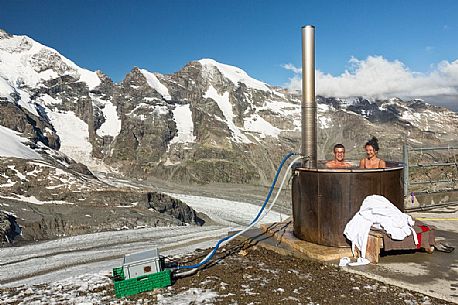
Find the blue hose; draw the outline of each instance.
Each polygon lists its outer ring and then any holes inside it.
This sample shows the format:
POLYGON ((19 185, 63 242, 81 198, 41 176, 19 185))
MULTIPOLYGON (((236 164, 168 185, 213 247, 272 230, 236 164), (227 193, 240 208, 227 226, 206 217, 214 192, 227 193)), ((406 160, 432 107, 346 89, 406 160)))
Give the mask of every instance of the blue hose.
MULTIPOLYGON (((250 225, 257 221, 260 216, 264 210, 271 196, 275 186, 278 179, 278 177, 284 164, 291 156, 296 155, 296 153, 291 152, 284 156, 284 157, 280 164, 279 168, 278 168, 271 186, 269 190, 268 194, 262 206, 257 215, 254 219, 250 224, 250 225)), ((178 266, 177 269, 193 269, 198 268, 210 261, 218 249, 221 243, 229 239, 233 236, 236 234, 234 234, 223 238, 219 240, 213 249, 210 255, 204 260, 197 264, 188 266, 178 266)))

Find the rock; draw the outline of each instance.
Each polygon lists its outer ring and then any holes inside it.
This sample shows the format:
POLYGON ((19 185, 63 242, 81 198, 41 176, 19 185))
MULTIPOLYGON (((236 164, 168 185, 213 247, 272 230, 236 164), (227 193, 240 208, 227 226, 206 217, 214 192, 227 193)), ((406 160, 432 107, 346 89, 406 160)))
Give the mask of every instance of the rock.
POLYGON ((79 173, 92 178, 95 179, 97 179, 96 178, 93 173, 89 170, 87 166, 81 163, 75 162, 73 163, 72 163, 68 166, 68 170, 71 170, 79 173))
POLYGON ((0 125, 4 126, 15 131, 22 133, 32 141, 35 143, 40 142, 49 147, 58 150, 60 146, 60 140, 53 126, 46 121, 43 117, 38 117, 22 108, 18 105, 5 101, 0 101, 0 125))
POLYGON ((16 221, 16 217, 13 215, 9 213, 3 212, 5 211, 0 211, 0 244, 3 245, 8 244, 12 244, 17 237, 21 235, 21 228, 16 221))
POLYGON ((206 222, 198 216, 195 211, 180 200, 174 198, 164 194, 155 192, 147 192, 147 207, 155 210, 161 213, 165 213, 172 216, 177 219, 181 221, 185 224, 194 224, 202 226, 206 222))

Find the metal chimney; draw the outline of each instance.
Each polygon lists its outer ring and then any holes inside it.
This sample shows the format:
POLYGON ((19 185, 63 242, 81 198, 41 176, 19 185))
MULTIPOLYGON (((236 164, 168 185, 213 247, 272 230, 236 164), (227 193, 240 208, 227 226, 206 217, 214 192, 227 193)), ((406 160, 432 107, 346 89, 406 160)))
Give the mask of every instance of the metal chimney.
POLYGON ((301 107, 302 129, 302 145, 301 152, 304 157, 304 167, 311 168, 317 168, 317 138, 316 127, 317 115, 315 95, 315 27, 311 25, 302 26, 302 102, 301 107))

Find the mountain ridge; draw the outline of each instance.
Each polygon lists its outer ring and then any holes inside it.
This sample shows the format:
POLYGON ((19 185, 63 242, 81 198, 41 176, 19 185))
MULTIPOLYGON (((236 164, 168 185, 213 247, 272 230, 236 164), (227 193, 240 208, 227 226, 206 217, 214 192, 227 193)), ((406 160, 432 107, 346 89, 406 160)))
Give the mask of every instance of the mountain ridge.
MULTIPOLYGON (((208 58, 189 62, 176 73, 163 74, 134 67, 120 83, 115 83, 101 71, 94 72, 81 68, 52 49, 42 45, 25 36, 8 35, 3 30, 0 41, 0 97, 3 109, 14 108, 20 115, 0 116, 1 125, 19 132, 24 132, 34 143, 41 142, 96 170, 116 169, 131 177, 146 178, 150 175, 161 178, 192 183, 225 182, 265 184, 272 178, 277 163, 287 151, 300 151, 300 96, 252 78, 240 68, 220 63, 208 58), (16 58, 17 70, 11 70, 11 64, 4 66, 5 58, 16 58), (18 128, 21 116, 23 122, 36 121, 32 128, 18 128), (22 76, 30 70, 31 78, 22 76)), ((318 151, 320 159, 330 158, 333 143, 342 142, 347 146, 348 157, 358 159, 364 142, 372 135, 380 137, 383 157, 400 160, 400 150, 388 151, 383 147, 400 147, 403 141, 412 144, 435 144, 452 142, 458 129, 458 115, 454 112, 416 100, 406 101, 395 98, 387 100, 367 99, 360 97, 342 99, 318 96, 318 151)))

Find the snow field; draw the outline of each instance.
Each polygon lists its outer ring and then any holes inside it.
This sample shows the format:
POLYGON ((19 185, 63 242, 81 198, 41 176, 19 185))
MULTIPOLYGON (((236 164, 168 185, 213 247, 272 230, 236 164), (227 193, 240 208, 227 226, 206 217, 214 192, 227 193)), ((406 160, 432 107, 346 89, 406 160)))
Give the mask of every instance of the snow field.
POLYGON ((22 143, 27 141, 27 139, 20 136, 15 132, 10 129, 0 125, 0 142, 3 145, 0 145, 0 157, 11 157, 29 159, 42 159, 42 157, 35 151, 22 143))

